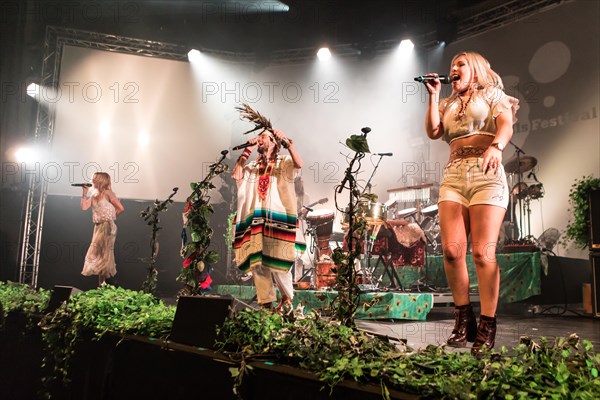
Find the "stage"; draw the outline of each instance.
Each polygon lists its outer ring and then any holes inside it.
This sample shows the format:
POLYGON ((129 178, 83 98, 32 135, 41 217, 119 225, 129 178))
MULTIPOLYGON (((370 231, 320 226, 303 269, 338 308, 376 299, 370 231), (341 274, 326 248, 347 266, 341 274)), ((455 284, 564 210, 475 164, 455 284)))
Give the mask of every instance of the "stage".
MULTIPOLYGON (((360 301, 356 315, 357 319, 370 320, 391 319, 424 321, 435 304, 445 305, 452 303, 452 297, 449 291, 443 268, 443 260, 441 256, 428 256, 426 267, 400 267, 394 268, 404 289, 386 289, 389 279, 383 279, 379 288, 365 291, 360 296, 360 301), (429 287, 438 289, 432 290, 414 286, 415 282, 427 282, 429 287)), ((496 255, 501 270, 500 303, 512 303, 525 300, 541 293, 541 275, 547 273, 547 261, 542 253, 538 252, 524 253, 500 254, 496 255)), ((331 290, 295 290, 294 306, 303 306, 305 314, 313 309, 321 310, 327 307, 338 293, 331 290)), ((251 302, 255 295, 254 286, 230 285, 219 285, 214 288, 216 294, 228 295, 246 302, 251 302)), ((471 255, 468 255, 468 267, 471 286, 471 301, 475 303, 479 301, 477 293, 477 279, 471 255)), ((373 275, 383 274, 383 266, 374 270, 373 275)))

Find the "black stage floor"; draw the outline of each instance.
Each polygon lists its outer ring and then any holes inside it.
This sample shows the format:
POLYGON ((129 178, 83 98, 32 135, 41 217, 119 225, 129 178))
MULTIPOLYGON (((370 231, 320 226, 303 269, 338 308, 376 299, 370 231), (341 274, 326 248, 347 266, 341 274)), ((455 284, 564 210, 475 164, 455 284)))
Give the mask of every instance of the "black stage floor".
MULTIPOLYGON (((557 337, 567 337, 574 332, 582 339, 586 339, 592 342, 596 351, 600 351, 600 319, 590 317, 583 314, 583 310, 573 309, 568 309, 561 315, 557 315, 565 309, 561 307, 546 310, 547 306, 538 310, 544 313, 536 313, 529 311, 526 305, 513 305, 507 310, 499 312, 497 317, 498 327, 495 349, 505 346, 510 350, 519 344, 520 336, 527 336, 533 339, 544 337, 553 340, 557 337)), ((441 307, 435 306, 428 315, 426 321, 407 321, 395 320, 381 321, 361 320, 357 321, 357 326, 361 329, 398 340, 405 339, 408 345, 416 349, 422 348, 432 344, 439 345, 443 344, 452 331, 454 323, 452 307, 441 307)), ((466 351, 470 348, 458 349, 458 351, 466 351)))
MULTIPOLYGON (((595 318, 585 312, 581 304, 575 303, 564 305, 534 305, 524 302, 499 305, 497 319, 498 326, 495 349, 499 350, 503 345, 509 350, 518 345, 522 336, 527 336, 536 340, 543 336, 553 341, 555 337, 567 337, 575 332, 580 338, 591 341, 596 351, 600 351, 600 318, 595 318)), ((356 320, 356 324, 359 329, 366 331, 398 341, 403 340, 411 347, 415 349, 423 348, 431 344, 442 345, 450 335, 454 325, 452 298, 450 293, 435 292, 436 300, 425 321, 400 320, 396 319, 380 320, 356 320)), ((471 294, 471 298, 477 318, 479 316, 479 299, 477 295, 471 294)), ((246 303, 242 301, 238 304, 239 308, 249 307, 259 309, 257 302, 246 303)), ((166 298, 162 300, 167 304, 176 305, 176 298, 166 298)), ((456 351, 468 351, 469 347, 465 349, 456 349, 456 351)), ((448 347, 449 352, 455 349, 448 347)))

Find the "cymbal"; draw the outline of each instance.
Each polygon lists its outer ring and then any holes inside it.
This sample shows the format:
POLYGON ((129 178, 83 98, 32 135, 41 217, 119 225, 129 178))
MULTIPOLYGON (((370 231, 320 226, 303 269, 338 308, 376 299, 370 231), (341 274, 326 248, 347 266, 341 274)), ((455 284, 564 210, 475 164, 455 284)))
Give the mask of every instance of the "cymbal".
POLYGON ((521 156, 518 161, 514 158, 505 163, 505 172, 510 173, 522 173, 530 170, 534 168, 537 164, 537 159, 531 156, 521 156))

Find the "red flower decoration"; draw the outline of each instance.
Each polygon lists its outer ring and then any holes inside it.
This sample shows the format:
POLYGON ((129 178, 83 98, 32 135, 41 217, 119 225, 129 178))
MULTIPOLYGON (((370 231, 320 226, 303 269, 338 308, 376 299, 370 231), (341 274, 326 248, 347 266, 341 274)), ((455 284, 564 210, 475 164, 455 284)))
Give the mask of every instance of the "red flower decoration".
POLYGON ((212 282, 212 278, 209 276, 211 275, 207 275, 206 279, 200 284, 200 288, 203 289, 207 289, 210 285, 212 282))
POLYGON ((183 265, 184 268, 188 268, 190 265, 194 260, 196 255, 196 253, 193 253, 184 260, 183 265))

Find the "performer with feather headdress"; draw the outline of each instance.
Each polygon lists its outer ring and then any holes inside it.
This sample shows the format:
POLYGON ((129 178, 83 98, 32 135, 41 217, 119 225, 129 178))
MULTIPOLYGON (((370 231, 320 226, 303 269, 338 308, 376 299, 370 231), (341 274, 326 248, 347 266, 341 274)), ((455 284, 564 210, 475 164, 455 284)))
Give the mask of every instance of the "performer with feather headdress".
POLYGON ((293 295, 291 268, 294 264, 296 252, 295 244, 298 214, 294 182, 302 165, 302 161, 291 140, 282 132, 272 128, 270 121, 245 104, 237 108, 241 113, 241 117, 255 123, 255 128, 245 133, 260 132, 258 136, 247 140, 250 146, 246 148, 235 164, 233 176, 237 183, 238 195, 237 213, 234 221, 235 229, 234 248, 236 264, 243 272, 251 271, 256 288, 258 303, 269 309, 277 299, 273 282, 274 278, 281 295, 280 306, 292 303, 293 295), (248 162, 249 157, 256 147, 258 155, 255 160, 248 162), (279 155, 281 147, 287 148, 289 155, 279 155))

